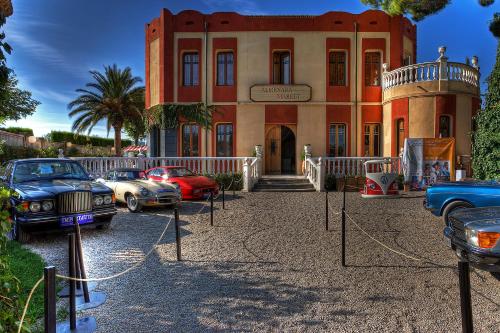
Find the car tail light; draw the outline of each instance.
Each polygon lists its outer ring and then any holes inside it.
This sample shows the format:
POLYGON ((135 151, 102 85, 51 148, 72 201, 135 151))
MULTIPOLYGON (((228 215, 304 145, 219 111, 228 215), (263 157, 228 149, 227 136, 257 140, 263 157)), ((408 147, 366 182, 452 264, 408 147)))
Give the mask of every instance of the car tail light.
POLYGON ((480 248, 493 248, 497 242, 500 237, 500 233, 492 232, 478 232, 478 244, 480 248))

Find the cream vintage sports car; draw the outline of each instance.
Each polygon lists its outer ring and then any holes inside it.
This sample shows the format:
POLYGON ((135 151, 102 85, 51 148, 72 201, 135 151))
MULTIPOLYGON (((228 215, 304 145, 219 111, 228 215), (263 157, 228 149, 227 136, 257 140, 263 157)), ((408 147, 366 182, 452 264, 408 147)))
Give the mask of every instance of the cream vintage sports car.
POLYGON ((117 202, 126 203, 129 210, 134 213, 140 211, 143 206, 156 206, 177 205, 181 200, 181 192, 178 185, 166 183, 159 183, 148 180, 143 170, 135 168, 122 168, 111 170, 107 172, 104 178, 97 179, 97 181, 105 185, 113 190, 115 194, 117 202))

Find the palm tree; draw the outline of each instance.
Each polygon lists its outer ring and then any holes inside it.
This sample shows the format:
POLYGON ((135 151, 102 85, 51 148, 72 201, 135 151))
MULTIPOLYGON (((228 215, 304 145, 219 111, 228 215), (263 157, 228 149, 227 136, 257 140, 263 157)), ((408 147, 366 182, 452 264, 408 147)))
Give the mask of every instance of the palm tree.
POLYGON ((78 89, 76 90, 80 95, 74 100, 68 104, 69 114, 70 117, 77 116, 72 126, 72 130, 80 133, 86 131, 89 135, 95 125, 101 121, 106 120, 106 125, 108 134, 112 127, 114 131, 114 146, 116 155, 121 157, 121 134, 125 121, 128 119, 140 117, 141 111, 144 107, 144 86, 136 86, 143 80, 139 77, 134 77, 129 66, 122 70, 115 65, 104 67, 104 73, 96 71, 89 71, 94 81, 86 84, 87 89, 78 89))

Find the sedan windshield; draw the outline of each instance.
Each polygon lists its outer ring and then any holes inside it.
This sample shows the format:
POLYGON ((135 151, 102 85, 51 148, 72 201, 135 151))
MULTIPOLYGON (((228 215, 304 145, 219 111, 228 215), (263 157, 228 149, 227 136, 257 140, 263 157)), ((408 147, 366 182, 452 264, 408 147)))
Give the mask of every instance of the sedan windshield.
POLYGON ((68 161, 34 161, 32 162, 21 162, 16 165, 13 176, 13 182, 16 183, 46 179, 68 179, 89 180, 89 177, 81 165, 76 162, 68 161))
POLYGON ((185 168, 174 168, 172 169, 168 169, 167 172, 168 176, 171 177, 181 177, 190 176, 194 176, 195 174, 189 170, 185 168))
POLYGON ((116 180, 120 181, 133 180, 141 179, 145 179, 145 173, 142 171, 117 171, 116 174, 116 180))

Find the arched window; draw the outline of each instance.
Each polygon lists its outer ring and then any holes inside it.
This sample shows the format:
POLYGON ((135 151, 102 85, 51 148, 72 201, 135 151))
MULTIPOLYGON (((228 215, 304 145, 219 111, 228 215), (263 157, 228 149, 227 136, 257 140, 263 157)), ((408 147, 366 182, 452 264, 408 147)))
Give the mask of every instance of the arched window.
POLYGON ((396 145, 397 149, 396 154, 400 154, 399 153, 403 147, 404 149, 405 132, 404 123, 404 119, 398 119, 396 123, 396 145))
POLYGON ((441 115, 439 118, 439 137, 442 138, 452 137, 451 124, 451 117, 448 115, 441 115))

